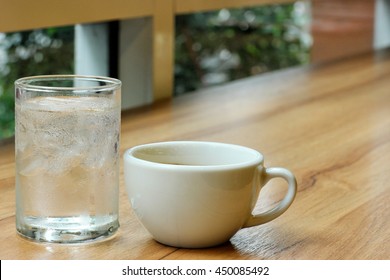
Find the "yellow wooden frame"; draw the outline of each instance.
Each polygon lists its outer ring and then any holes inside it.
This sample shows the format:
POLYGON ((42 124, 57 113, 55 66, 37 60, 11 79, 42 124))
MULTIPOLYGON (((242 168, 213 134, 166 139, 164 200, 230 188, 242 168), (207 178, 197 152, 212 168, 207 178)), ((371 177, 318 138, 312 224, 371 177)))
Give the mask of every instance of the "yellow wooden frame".
POLYGON ((54 0, 35 0, 31 1, 9 0, 0 0, 0 32, 8 32, 67 25, 108 21, 144 17, 152 17, 153 21, 153 75, 152 79, 154 100, 166 99, 172 97, 173 91, 174 45, 175 30, 174 25, 176 15, 202 11, 207 11, 225 8, 230 8, 294 2, 293 0, 172 0, 89 0, 68 0, 64 1, 54 0))

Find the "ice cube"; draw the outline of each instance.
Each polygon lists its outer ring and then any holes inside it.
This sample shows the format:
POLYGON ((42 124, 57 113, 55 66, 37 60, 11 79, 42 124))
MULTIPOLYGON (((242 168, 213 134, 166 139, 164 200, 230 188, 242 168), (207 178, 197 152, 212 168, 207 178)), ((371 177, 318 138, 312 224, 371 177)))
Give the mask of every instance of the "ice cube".
POLYGON ((43 155, 41 155, 36 153, 33 153, 29 154, 25 154, 21 155, 19 161, 18 159, 18 164, 20 168, 19 174, 25 176, 36 176, 36 175, 44 173, 47 168, 48 163, 47 158, 43 155))

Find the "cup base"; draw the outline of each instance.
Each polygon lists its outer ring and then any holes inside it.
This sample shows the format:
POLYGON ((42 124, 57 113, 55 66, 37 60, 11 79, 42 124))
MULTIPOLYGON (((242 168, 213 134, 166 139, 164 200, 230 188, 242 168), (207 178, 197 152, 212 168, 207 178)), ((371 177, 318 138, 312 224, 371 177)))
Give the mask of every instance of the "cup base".
POLYGON ((17 233, 28 240, 39 242, 60 243, 68 244, 75 243, 82 243, 93 242, 105 239, 115 234, 119 227, 119 223, 117 219, 111 221, 103 224, 86 226, 85 224, 81 224, 73 221, 75 219, 71 217, 58 217, 56 218, 34 219, 30 218, 30 223, 18 224, 17 229, 17 233), (31 222, 32 219, 35 222, 31 222))
POLYGON ((155 238, 153 238, 156 242, 166 246, 177 248, 188 249, 203 249, 216 247, 221 246, 228 243, 230 239, 230 238, 218 240, 208 241, 182 241, 176 240, 178 241, 167 240, 163 240, 155 238))

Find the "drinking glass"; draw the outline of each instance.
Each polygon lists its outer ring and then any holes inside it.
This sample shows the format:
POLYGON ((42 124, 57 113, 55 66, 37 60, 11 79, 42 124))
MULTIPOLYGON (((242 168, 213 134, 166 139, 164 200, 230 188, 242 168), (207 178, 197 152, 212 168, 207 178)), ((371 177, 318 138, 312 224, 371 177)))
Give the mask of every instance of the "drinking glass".
POLYGON ((116 79, 104 77, 69 75, 50 75, 20 78, 15 83, 15 119, 16 185, 16 227, 19 234, 31 240, 48 242, 65 243, 85 242, 105 238, 114 234, 119 227, 118 216, 119 156, 121 93, 121 82, 116 79))

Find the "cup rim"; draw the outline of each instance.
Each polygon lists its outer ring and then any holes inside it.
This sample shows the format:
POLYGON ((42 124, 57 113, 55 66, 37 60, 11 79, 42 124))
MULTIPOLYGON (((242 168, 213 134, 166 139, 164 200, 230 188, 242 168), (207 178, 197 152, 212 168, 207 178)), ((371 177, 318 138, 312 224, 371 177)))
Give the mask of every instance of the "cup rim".
POLYGON ((262 154, 256 150, 244 146, 233 144, 219 142, 201 141, 165 141, 163 142, 156 142, 138 145, 131 148, 125 150, 123 157, 125 161, 137 163, 139 165, 147 167, 170 170, 202 170, 200 171, 209 170, 221 170, 236 169, 245 168, 253 166, 257 166, 263 163, 264 158, 262 154), (162 163, 139 158, 134 155, 135 152, 142 149, 153 148, 157 147, 168 146, 169 145, 200 145, 230 148, 236 150, 240 150, 253 155, 253 158, 250 160, 242 161, 234 163, 220 164, 206 164, 198 165, 194 164, 188 165, 190 164, 181 165, 166 163, 162 163))
POLYGON ((45 75, 29 76, 17 79, 15 82, 15 87, 31 91, 50 92, 82 92, 99 91, 103 92, 110 91, 117 89, 121 86, 121 81, 117 79, 109 77, 88 75, 79 75, 69 74, 64 75, 61 74, 57 75, 45 75), (100 82, 105 83, 104 85, 90 86, 71 86, 67 87, 61 86, 34 85, 33 82, 51 81, 70 80, 74 80, 79 79, 77 80, 100 82))

